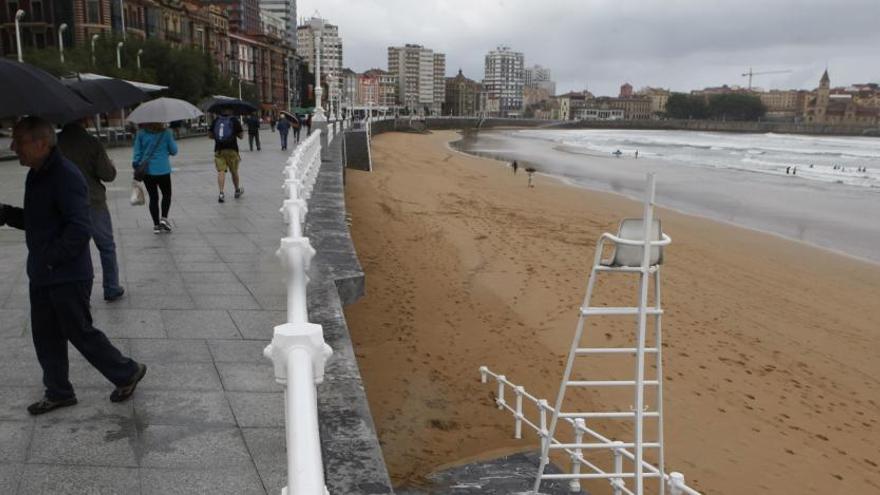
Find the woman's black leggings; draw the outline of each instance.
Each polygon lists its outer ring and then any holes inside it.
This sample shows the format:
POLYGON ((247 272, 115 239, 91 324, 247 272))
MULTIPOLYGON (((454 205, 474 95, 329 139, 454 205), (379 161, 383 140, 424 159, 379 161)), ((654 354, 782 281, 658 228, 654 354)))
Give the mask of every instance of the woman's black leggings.
POLYGON ((161 190, 162 196, 162 200, 161 209, 162 213, 161 218, 167 218, 170 207, 172 194, 171 177, 170 173, 163 175, 145 175, 144 182, 149 198, 149 210, 155 226, 158 225, 160 219, 159 215, 158 198, 159 190, 161 190))

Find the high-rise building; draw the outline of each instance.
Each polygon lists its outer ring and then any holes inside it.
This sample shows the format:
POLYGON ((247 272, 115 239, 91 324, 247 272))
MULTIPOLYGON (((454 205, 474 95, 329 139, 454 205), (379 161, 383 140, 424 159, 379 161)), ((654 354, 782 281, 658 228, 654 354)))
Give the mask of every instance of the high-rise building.
POLYGON ((407 44, 403 47, 388 47, 388 72, 397 79, 398 89, 398 104, 406 108, 411 112, 425 112, 433 114, 440 114, 445 96, 444 76, 445 72, 445 55, 416 44, 407 44))
POLYGON ((229 18, 230 29, 239 33, 246 34, 257 34, 261 32, 261 25, 259 0, 201 0, 201 3, 207 5, 217 5, 224 8, 229 18))
POLYGON ((329 90, 323 94, 325 98, 333 97, 334 99, 342 97, 342 73, 343 55, 342 42, 339 36, 338 26, 330 24, 324 19, 314 17, 297 27, 297 39, 298 53, 302 56, 308 67, 309 71, 314 73, 315 68, 316 44, 316 38, 320 40, 320 54, 321 84, 329 90))
POLYGON ((550 68, 545 68, 539 65, 523 68, 523 72, 524 88, 530 88, 534 90, 540 90, 541 93, 545 92, 551 97, 555 96, 556 85, 552 78, 552 74, 550 68))
POLYGON ((439 53, 434 53, 433 60, 433 98, 432 113, 440 116, 445 100, 445 54, 439 53))
POLYGON ((268 12, 280 17, 284 21, 285 27, 285 39, 291 48, 296 49, 297 39, 296 29, 297 27, 297 4, 296 0, 260 0, 259 5, 261 10, 268 12))
POLYGON ((523 97, 524 81, 523 77, 524 57, 521 52, 516 52, 505 46, 500 46, 495 50, 490 51, 485 58, 485 71, 483 85, 487 98, 488 111, 492 114, 505 117, 521 116, 523 108, 523 97))

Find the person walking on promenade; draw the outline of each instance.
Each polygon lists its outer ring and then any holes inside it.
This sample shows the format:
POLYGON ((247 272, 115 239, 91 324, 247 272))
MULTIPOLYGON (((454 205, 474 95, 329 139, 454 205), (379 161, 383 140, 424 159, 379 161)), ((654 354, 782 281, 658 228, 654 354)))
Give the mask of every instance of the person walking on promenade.
POLYGON ((281 150, 287 150, 288 137, 291 126, 290 121, 285 117, 281 117, 278 121, 276 126, 280 136, 281 144, 281 150))
POLYGON ((89 248, 90 227, 89 208, 89 190, 85 179, 77 167, 63 156, 56 145, 56 136, 52 124, 38 117, 28 117, 16 123, 13 132, 12 148, 22 165, 30 168, 26 178, 23 208, 0 204, 0 225, 6 224, 24 231, 28 250, 27 269, 29 284, 32 335, 37 357, 43 371, 44 397, 26 408, 31 415, 40 415, 62 407, 74 406, 77 402, 73 386, 69 380, 68 341, 102 374, 117 387, 110 395, 111 402, 121 402, 130 398, 146 372, 146 366, 124 356, 92 322, 90 303, 93 273, 89 248))
POLYGON ((66 124, 57 138, 59 151, 79 168, 87 182, 89 193, 89 212, 91 220, 91 236, 99 252, 102 271, 103 296, 105 301, 114 302, 123 296, 125 290, 119 283, 118 266, 111 217, 106 200, 106 188, 103 182, 111 182, 115 179, 117 171, 100 141, 89 134, 84 126, 84 121, 66 124))
POLYGON ((305 124, 307 133, 307 137, 310 136, 312 123, 312 114, 308 114, 305 119, 305 124))
POLYGON ((297 115, 291 114, 290 121, 291 119, 291 126, 293 134, 296 144, 300 142, 301 120, 297 115))
POLYGON ((163 232, 170 233, 172 228, 168 218, 172 194, 170 156, 178 154, 178 148, 171 132, 159 123, 142 124, 136 135, 134 144, 133 167, 135 168, 147 161, 147 171, 143 181, 149 197, 149 203, 148 208, 153 221, 153 234, 159 234, 163 232), (159 190, 162 194, 161 207, 161 217, 159 209, 159 190))
POLYGON ((241 123, 237 118, 233 117, 231 110, 227 109, 213 122, 208 136, 215 141, 215 166, 218 173, 217 181, 219 190, 218 203, 225 203, 225 177, 227 169, 231 175, 235 189, 234 196, 237 200, 243 193, 243 189, 240 185, 239 173, 240 155, 237 140, 242 138, 243 131, 241 123))
POLYGON ((252 114, 246 118, 246 122, 248 133, 248 139, 250 151, 253 151, 255 141, 258 152, 261 148, 259 131, 261 123, 259 118, 256 114, 252 114))

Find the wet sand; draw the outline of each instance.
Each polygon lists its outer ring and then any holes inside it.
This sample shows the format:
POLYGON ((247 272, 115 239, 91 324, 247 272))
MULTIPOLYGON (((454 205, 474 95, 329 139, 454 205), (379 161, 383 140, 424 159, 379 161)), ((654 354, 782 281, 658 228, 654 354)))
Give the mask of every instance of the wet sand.
MULTIPOLYGON (((640 215, 640 204, 621 196, 576 188, 542 176, 528 190, 525 176, 488 159, 468 156, 447 147, 457 134, 444 132, 429 135, 383 134, 373 140, 373 173, 348 171, 346 193, 355 244, 366 274, 367 296, 345 310, 389 470, 397 484, 416 484, 438 467, 510 451, 536 449, 535 437, 514 441, 512 415, 492 408, 493 386, 479 384, 478 366, 487 365, 539 397, 554 398, 573 333, 596 240, 603 231, 614 231, 620 217, 640 215)), ((880 267, 779 237, 660 209, 664 229, 673 239, 664 268, 664 358, 667 470, 684 472, 690 485, 707 493, 741 494, 762 493, 875 493, 880 491, 878 428, 880 393, 880 318, 875 311, 880 297, 880 267)), ((587 337, 593 345, 624 344, 633 334, 632 320, 588 329, 587 337)), ((608 278, 599 282, 597 304, 628 304, 635 299, 634 285, 608 278)), ((577 394, 571 404, 600 410, 626 406, 628 398, 604 394, 577 394)), ((592 361, 580 370, 594 379, 621 378, 632 371, 631 366, 592 361)), ((619 422, 602 431, 620 439, 632 435, 629 425, 619 422)), ((585 484, 592 493, 607 493, 607 482, 585 484)))

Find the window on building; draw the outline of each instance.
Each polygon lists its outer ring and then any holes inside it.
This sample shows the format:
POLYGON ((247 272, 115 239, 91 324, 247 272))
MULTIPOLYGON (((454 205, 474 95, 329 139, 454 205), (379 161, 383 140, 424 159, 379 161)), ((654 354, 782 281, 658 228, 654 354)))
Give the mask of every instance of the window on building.
POLYGON ((16 13, 19 8, 19 6, 18 2, 9 2, 8 5, 8 16, 9 22, 14 22, 15 16, 16 13))
POLYGON ((94 24, 100 24, 101 20, 100 11, 100 0, 87 0, 86 5, 86 19, 87 23, 94 24))
POLYGON ((43 9, 43 3, 38 0, 31 0, 31 20, 35 22, 41 22, 44 20, 43 9))

